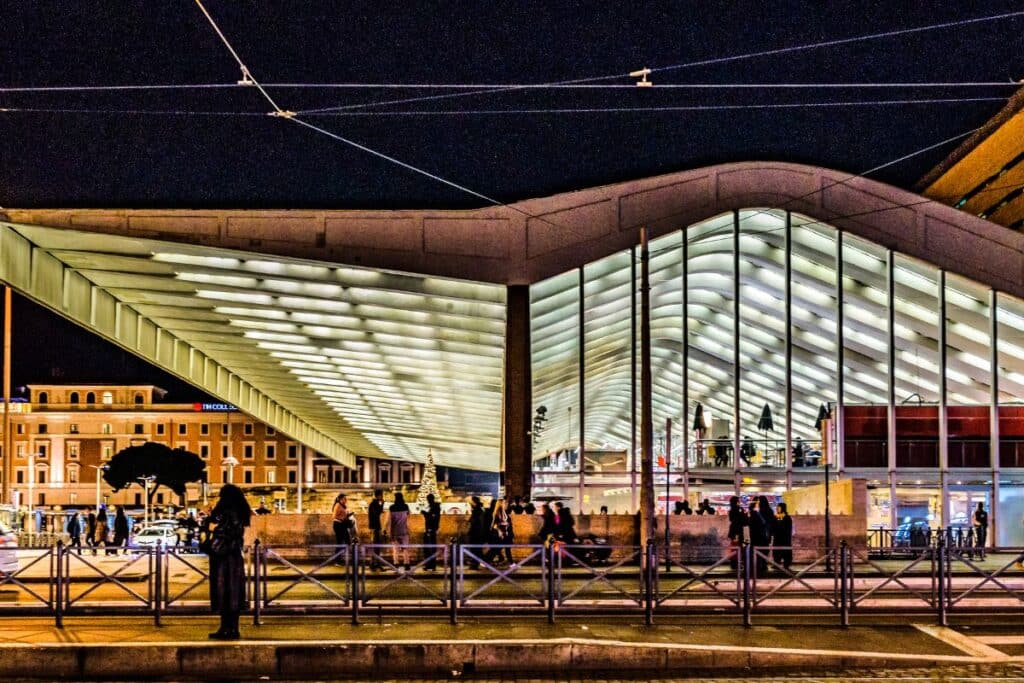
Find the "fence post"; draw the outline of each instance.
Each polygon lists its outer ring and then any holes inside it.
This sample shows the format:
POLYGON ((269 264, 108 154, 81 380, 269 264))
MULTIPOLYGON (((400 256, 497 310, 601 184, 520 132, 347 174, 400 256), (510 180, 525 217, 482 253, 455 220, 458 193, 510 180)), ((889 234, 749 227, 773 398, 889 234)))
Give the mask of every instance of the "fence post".
POLYGON ((64 600, 63 575, 63 563, 64 545, 62 540, 58 540, 56 547, 57 556, 55 577, 56 587, 56 597, 53 604, 55 619, 55 624, 57 628, 63 628, 64 600))
POLYGON ((261 573, 261 544, 258 538, 254 542, 253 551, 253 625, 257 626, 261 625, 262 590, 261 585, 262 574, 261 573))
POLYGON ((946 546, 944 540, 940 537, 937 547, 933 551, 937 556, 938 578, 938 594, 937 598, 938 606, 938 621, 940 626, 948 626, 947 605, 947 597, 946 574, 947 567, 946 546))
POLYGON ((351 594, 350 596, 351 618, 351 625, 357 625, 360 623, 360 579, 359 575, 360 569, 360 558, 361 553, 359 541, 354 539, 349 547, 348 568, 351 594))
POLYGON ((655 547, 652 539, 648 539, 644 552, 644 605, 645 625, 649 626, 653 625, 653 601, 655 576, 657 571, 657 561, 655 555, 655 547))
POLYGON ((742 577, 742 591, 743 627, 751 627, 751 590, 750 592, 752 551, 750 543, 744 542, 741 547, 742 577))
POLYGON ((849 627, 848 581, 849 571, 849 561, 850 557, 849 548, 846 540, 841 540, 839 551, 840 579, 840 592, 839 596, 840 604, 841 627, 849 627))
POLYGON ((461 565, 460 546, 456 538, 451 538, 449 545, 449 613, 450 623, 454 625, 458 623, 459 582, 458 581, 459 572, 461 565))
POLYGON ((162 542, 158 539, 151 556, 154 564, 152 577, 153 585, 153 594, 154 622, 155 626, 161 626, 162 594, 163 579, 162 562, 162 553, 163 549, 162 542))
POLYGON ((546 544, 545 548, 542 554, 542 570, 546 569, 547 581, 547 619, 549 624, 555 623, 556 593, 555 583, 556 579, 555 562, 555 544, 549 540, 546 544), (544 566, 545 558, 547 564, 546 568, 544 566))

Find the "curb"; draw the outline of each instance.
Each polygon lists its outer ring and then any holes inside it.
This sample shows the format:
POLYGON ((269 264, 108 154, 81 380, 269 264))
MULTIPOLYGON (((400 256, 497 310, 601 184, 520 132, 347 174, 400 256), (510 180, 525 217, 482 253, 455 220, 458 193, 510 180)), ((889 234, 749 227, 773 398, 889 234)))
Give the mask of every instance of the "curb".
POLYGON ((552 640, 400 641, 350 642, 242 641, 227 643, 159 643, 12 645, 0 646, 0 679, 146 679, 169 678, 199 679, 269 675, 283 678, 392 676, 437 677, 534 673, 549 676, 554 672, 608 672, 677 675, 681 672, 814 669, 930 667, 940 664, 987 664, 984 658, 961 656, 699 645, 650 644, 565 638, 552 640))

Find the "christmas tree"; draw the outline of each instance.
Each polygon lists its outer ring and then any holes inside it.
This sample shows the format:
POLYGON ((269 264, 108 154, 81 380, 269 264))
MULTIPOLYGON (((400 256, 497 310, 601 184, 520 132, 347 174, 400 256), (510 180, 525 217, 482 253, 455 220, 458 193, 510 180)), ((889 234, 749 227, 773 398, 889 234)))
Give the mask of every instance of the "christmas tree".
POLYGON ((427 495, 434 494, 436 502, 440 502, 439 497, 439 492, 437 487, 436 468, 433 455, 432 450, 428 449, 427 459, 424 468, 416 502, 421 509, 428 506, 427 495))

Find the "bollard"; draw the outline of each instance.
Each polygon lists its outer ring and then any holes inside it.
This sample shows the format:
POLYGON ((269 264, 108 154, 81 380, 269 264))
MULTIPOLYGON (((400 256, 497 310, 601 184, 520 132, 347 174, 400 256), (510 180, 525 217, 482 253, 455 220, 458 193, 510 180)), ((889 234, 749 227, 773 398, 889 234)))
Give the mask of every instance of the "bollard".
POLYGON ((359 579, 360 565, 360 547, 357 540, 354 540, 349 547, 349 558, 348 567, 351 593, 350 597, 351 615, 351 625, 359 625, 360 621, 359 611, 360 607, 359 603, 360 599, 360 583, 359 579))
POLYGON ((56 574, 55 578, 56 586, 56 596, 53 605, 55 617, 55 627, 63 629, 63 623, 64 606, 63 569, 63 563, 64 545, 62 540, 58 540, 56 547, 57 558, 56 563, 56 574))
POLYGON ((556 598, 555 579, 556 575, 555 568, 555 544, 549 541, 542 553, 542 572, 544 569, 544 562, 546 557, 547 565, 546 569, 547 581, 547 619, 549 624, 555 624, 555 618, 556 598))
POLYGON ((848 576, 849 569, 848 565, 849 561, 849 548, 847 543, 844 539, 840 544, 839 552, 840 586, 839 596, 840 608, 841 626, 845 628, 849 627, 848 576))
POLYGON ((937 598, 938 608, 938 622, 940 626, 948 626, 947 603, 947 595, 946 574, 947 566, 946 548, 944 540, 940 537, 937 547, 932 551, 936 556, 938 571, 938 594, 937 598))
POLYGON ((750 573, 752 555, 750 543, 744 542, 742 546, 741 560, 742 564, 742 592, 743 626, 748 628, 751 627, 751 571, 750 573))
POLYGON ((458 623, 458 615, 459 583, 458 578, 461 565, 460 550, 460 546, 454 537, 449 544, 449 614, 450 622, 453 626, 458 623))
POLYGON ((261 625, 261 609, 262 605, 261 594, 261 545, 258 538, 254 541, 253 550, 253 625, 257 626, 261 625))
POLYGON ((151 556, 153 564, 153 580, 154 588, 153 593, 154 625, 160 628, 162 615, 162 591, 163 583, 162 560, 162 542, 158 539, 151 556))

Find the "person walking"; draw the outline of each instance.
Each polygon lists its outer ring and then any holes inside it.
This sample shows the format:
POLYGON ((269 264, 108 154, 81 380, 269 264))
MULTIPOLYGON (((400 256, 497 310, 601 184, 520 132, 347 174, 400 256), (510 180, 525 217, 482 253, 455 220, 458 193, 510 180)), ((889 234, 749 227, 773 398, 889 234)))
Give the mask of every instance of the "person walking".
POLYGON ((575 527, 575 521, 569 508, 560 502, 555 502, 555 512, 557 517, 555 534, 556 538, 564 543, 573 544, 578 542, 575 527))
POLYGON ((409 508, 405 501, 402 492, 397 492, 393 502, 388 511, 389 531, 393 547, 393 561, 396 571, 400 571, 403 565, 406 572, 410 571, 409 547, 410 539, 408 526, 409 508))
POLYGON ((78 511, 71 511, 67 526, 67 532, 69 536, 68 548, 77 548, 81 555, 81 524, 78 511))
POLYGON ((547 543, 555 534, 557 526, 557 518, 554 512, 547 503, 543 503, 541 509, 542 525, 538 533, 541 544, 547 543))
MULTIPOLYGON (((352 517, 350 512, 347 507, 347 496, 343 493, 339 493, 335 499, 332 508, 332 522, 336 545, 339 546, 348 546, 351 542, 352 517)), ((339 547, 335 552, 341 552, 339 547)))
POLYGON ((742 545, 744 540, 744 527, 747 526, 747 518, 740 506, 738 496, 732 496, 729 501, 728 519, 729 523, 727 534, 731 546, 730 555, 730 566, 734 569, 738 567, 739 555, 739 549, 742 545))
POLYGON ((492 514, 492 519, 489 531, 489 546, 485 559, 493 564, 501 561, 503 553, 508 564, 512 564, 511 548, 508 546, 511 526, 511 519, 505 508, 503 501, 495 501, 492 514))
MULTIPOLYGON (((421 513, 424 517, 424 538, 423 543, 428 546, 436 545, 441 516, 441 508, 440 503, 436 502, 434 494, 428 494, 426 498, 427 502, 427 506, 421 513)), ((424 566, 425 571, 436 571, 437 558, 441 550, 437 548, 426 548, 424 551, 427 556, 427 560, 424 566)))
POLYGON ((121 548, 125 548, 128 544, 129 536, 129 529, 128 520, 124 512, 123 507, 118 507, 115 514, 113 533, 114 532, 113 544, 115 548, 112 552, 108 550, 108 554, 115 554, 119 553, 121 548))
POLYGON ((108 544, 108 535, 109 531, 106 510, 101 508, 96 518, 96 522, 94 536, 94 549, 93 554, 96 555, 96 548, 102 546, 105 548, 108 544))
POLYGON ((231 640, 239 639, 239 616, 246 603, 245 565, 243 554, 245 528, 250 525, 252 510, 240 488, 232 484, 225 484, 220 490, 218 503, 210 513, 208 524, 212 530, 209 545, 209 586, 211 610, 220 615, 220 629, 208 635, 210 639, 231 640))
POLYGON ((788 512, 787 506, 784 502, 777 505, 776 512, 776 519, 773 536, 773 555, 775 563, 782 566, 788 571, 792 563, 793 553, 792 549, 793 529, 792 519, 788 512))
POLYGON ((86 521, 86 543, 89 547, 94 549, 93 553, 95 556, 95 542, 96 520, 96 515, 94 512, 90 511, 87 516, 86 521))
MULTIPOLYGON (((471 498, 468 536, 469 544, 476 547, 471 548, 469 552, 476 556, 484 551, 482 546, 486 543, 487 527, 485 520, 485 511, 482 502, 479 497, 475 496, 471 498)), ((479 569, 479 561, 475 559, 471 556, 468 563, 471 569, 479 569)))
POLYGON ((973 525, 975 534, 975 545, 979 559, 984 561, 985 548, 987 540, 988 522, 988 514, 984 509, 984 503, 978 502, 977 507, 972 516, 973 525))

